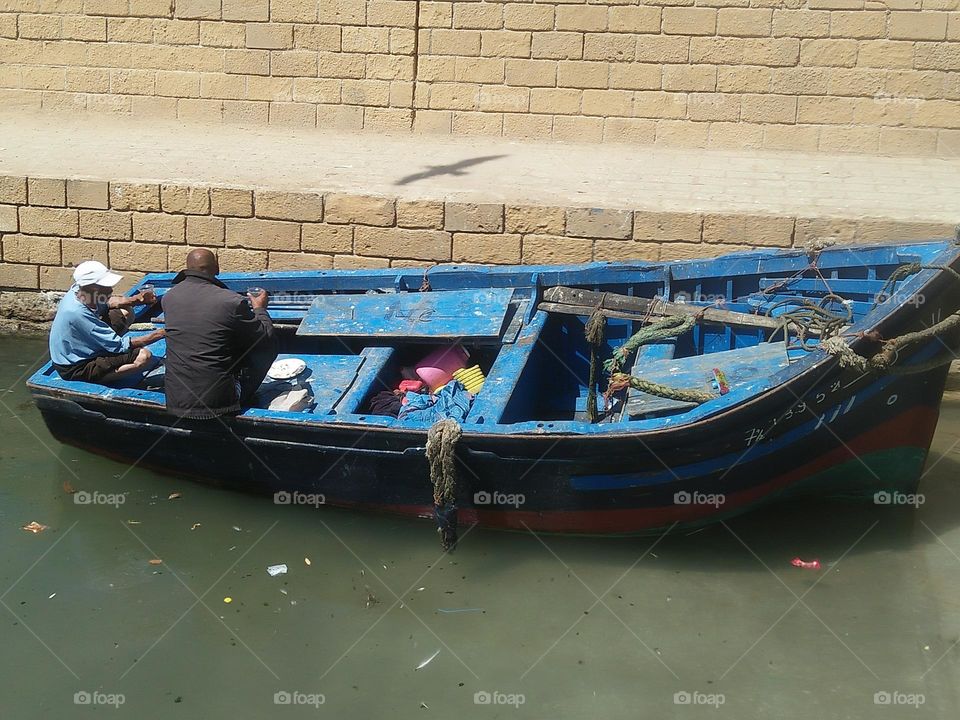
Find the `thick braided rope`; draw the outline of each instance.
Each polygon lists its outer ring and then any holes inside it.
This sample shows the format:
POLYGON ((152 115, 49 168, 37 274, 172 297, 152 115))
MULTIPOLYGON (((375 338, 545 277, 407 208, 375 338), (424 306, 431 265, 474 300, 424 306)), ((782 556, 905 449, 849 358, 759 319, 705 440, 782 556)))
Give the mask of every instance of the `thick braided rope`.
POLYGON ((454 502, 457 477, 455 455, 456 445, 463 433, 459 423, 451 419, 440 419, 428 431, 426 446, 426 455, 429 465, 430 479, 434 489, 434 502, 437 506, 454 502))
POLYGON ((956 313, 923 330, 907 333, 883 342, 882 349, 870 359, 857 354, 841 337, 835 336, 824 340, 819 344, 823 350, 837 357, 842 368, 853 368, 862 373, 868 372, 902 374, 908 374, 951 362, 957 357, 949 349, 938 357, 920 364, 915 368, 911 366, 897 367, 900 350, 911 345, 927 341, 960 327, 960 313, 956 313))
POLYGON ((686 315, 682 316, 668 316, 641 329, 613 352, 613 357, 604 362, 604 370, 611 374, 618 373, 625 364, 630 355, 638 348, 649 343, 678 336, 686 332, 696 324, 697 316, 693 315, 686 315))
POLYGON ((676 388, 671 387, 623 373, 616 373, 611 376, 610 386, 615 389, 628 386, 651 395, 679 401, 700 404, 719 397, 719 395, 700 390, 676 388))

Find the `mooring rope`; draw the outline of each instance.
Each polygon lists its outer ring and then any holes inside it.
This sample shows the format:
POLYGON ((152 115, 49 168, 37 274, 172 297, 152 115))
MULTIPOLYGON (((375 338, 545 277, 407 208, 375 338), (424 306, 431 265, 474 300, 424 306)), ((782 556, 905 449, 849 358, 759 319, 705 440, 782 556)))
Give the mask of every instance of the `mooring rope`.
POLYGON ((429 465, 430 479, 433 486, 434 516, 441 539, 442 548, 446 551, 454 551, 458 539, 457 528, 457 512, 456 497, 457 477, 455 451, 457 443, 461 437, 462 431, 460 424, 451 418, 439 419, 428 431, 426 445, 426 455, 429 465))
POLYGON ((943 355, 916 365, 899 366, 900 351, 908 347, 937 337, 960 327, 960 313, 955 313, 943 320, 923 330, 906 333, 898 337, 882 341, 881 351, 868 358, 858 354, 839 335, 820 342, 820 347, 828 353, 838 357, 841 367, 852 368, 862 373, 870 372, 881 374, 911 374, 949 363, 957 358, 949 348, 943 355))
MULTIPOLYGON (((631 355, 641 346, 661 340, 678 337, 692 328, 704 313, 705 309, 693 315, 668 316, 641 329, 613 352, 613 356, 603 363, 604 370, 611 376, 604 396, 608 404, 612 394, 629 387, 660 397, 699 404, 715 398, 715 394, 693 389, 675 388, 636 377, 620 371, 631 355)), ((605 331, 605 318, 602 314, 602 299, 585 325, 585 337, 591 348, 590 383, 587 400, 588 405, 587 412, 591 422, 596 422, 595 387, 598 373, 596 351, 603 342, 605 331)))
POLYGON ((604 340, 606 328, 606 317, 603 313, 603 306, 606 295, 605 292, 585 324, 584 334, 586 340, 590 347, 590 362, 587 401, 587 412, 588 418, 591 423, 597 422, 598 418, 596 407, 596 387, 599 381, 599 364, 598 351, 604 340))
POLYGON ((801 348, 808 351, 816 350, 819 344, 808 344, 809 335, 817 335, 821 340, 838 333, 843 327, 851 322, 853 317, 853 310, 840 296, 830 293, 816 302, 806 298, 799 302, 797 298, 787 298, 771 305, 766 311, 766 315, 782 321, 782 325, 768 338, 771 343, 779 332, 783 330, 785 342, 789 340, 789 327, 791 323, 796 329, 801 348), (834 300, 839 301, 844 309, 844 314, 837 313, 825 307, 825 303, 834 300), (777 307, 794 305, 797 306, 774 317, 772 313, 777 307))
POLYGON ((921 271, 923 267, 920 263, 914 262, 901 265, 896 268, 887 279, 881 289, 876 295, 871 309, 875 308, 880 304, 891 298, 897 282, 921 271))
POLYGON ((680 401, 700 404, 719 397, 719 395, 700 390, 675 388, 640 378, 624 373, 614 373, 611 377, 608 393, 616 392, 628 386, 654 396, 680 401))
POLYGON ((604 370, 610 374, 619 373, 632 353, 640 347, 650 343, 679 336, 691 329, 703 313, 699 313, 694 315, 668 316, 643 328, 632 336, 624 343, 613 351, 613 356, 604 362, 604 370))

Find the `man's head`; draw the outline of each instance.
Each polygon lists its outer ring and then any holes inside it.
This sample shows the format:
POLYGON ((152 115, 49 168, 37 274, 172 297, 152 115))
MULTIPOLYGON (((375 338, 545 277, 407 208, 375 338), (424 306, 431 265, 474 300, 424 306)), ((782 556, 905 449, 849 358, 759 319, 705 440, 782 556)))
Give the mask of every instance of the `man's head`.
POLYGON ((112 294, 114 286, 121 280, 122 276, 112 272, 103 264, 97 261, 86 261, 79 264, 74 270, 73 279, 89 302, 102 302, 112 294))
POLYGON ((186 261, 186 269, 203 273, 212 276, 218 275, 220 271, 218 261, 216 255, 209 250, 200 248, 192 250, 187 256, 186 261))

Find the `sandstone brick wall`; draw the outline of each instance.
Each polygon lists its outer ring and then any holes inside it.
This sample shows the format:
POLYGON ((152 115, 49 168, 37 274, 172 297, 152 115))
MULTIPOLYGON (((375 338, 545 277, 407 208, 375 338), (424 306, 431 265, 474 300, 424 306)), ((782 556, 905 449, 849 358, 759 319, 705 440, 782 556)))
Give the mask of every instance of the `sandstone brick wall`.
POLYGON ((148 118, 177 118, 374 130, 503 135, 508 137, 622 141, 700 147, 757 147, 811 151, 958 156, 960 145, 960 0, 624 0, 523 2, 396 0, 0 0, 0 104, 119 113, 148 118))
POLYGON ((952 236, 953 226, 865 219, 857 220, 759 215, 722 215, 566 207, 542 207, 410 200, 350 195, 283 192, 271 190, 0 176, 0 290, 65 290, 74 266, 87 259, 96 259, 125 274, 130 283, 146 272, 180 271, 188 249, 207 246, 218 254, 223 271, 381 267, 426 267, 436 263, 571 263, 595 260, 665 260, 703 257, 746 248, 802 246, 821 237, 843 241, 881 241, 952 236))

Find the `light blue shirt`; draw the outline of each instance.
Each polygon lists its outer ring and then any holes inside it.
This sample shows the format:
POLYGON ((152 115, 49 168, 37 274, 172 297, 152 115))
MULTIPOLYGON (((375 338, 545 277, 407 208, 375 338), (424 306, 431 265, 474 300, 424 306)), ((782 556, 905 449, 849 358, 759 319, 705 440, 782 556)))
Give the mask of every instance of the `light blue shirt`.
POLYGON ((97 314, 107 309, 103 303, 96 309, 91 309, 80 301, 77 296, 78 287, 74 285, 64 295, 60 302, 51 328, 49 340, 49 349, 52 362, 58 365, 70 365, 102 356, 125 353, 130 350, 130 337, 121 337, 97 314))

